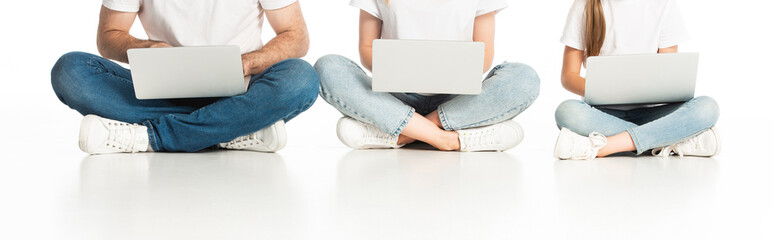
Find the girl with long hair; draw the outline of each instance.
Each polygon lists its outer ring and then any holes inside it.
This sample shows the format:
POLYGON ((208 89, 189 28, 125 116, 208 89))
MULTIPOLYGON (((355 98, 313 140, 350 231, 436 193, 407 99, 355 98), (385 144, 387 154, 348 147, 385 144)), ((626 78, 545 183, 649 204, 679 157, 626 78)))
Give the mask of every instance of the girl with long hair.
MULTIPOLYGON (((592 106, 578 100, 568 100, 559 105, 555 114, 557 125, 561 130, 555 146, 554 154, 555 158, 584 160, 607 156, 615 153, 635 151, 639 154, 652 150, 652 154, 669 156, 672 152, 680 155, 709 157, 718 154, 720 147, 719 139, 715 125, 719 115, 718 105, 712 98, 704 96, 694 98, 686 102, 651 105, 610 106, 592 106)), ((588 57, 629 54, 662 53, 676 53, 679 45, 687 39, 687 33, 675 0, 576 0, 570 11, 561 41, 565 46, 561 81, 565 89, 580 96, 585 95, 585 79, 580 74, 582 65, 588 57)), ((641 91, 659 91, 658 87, 641 91)))

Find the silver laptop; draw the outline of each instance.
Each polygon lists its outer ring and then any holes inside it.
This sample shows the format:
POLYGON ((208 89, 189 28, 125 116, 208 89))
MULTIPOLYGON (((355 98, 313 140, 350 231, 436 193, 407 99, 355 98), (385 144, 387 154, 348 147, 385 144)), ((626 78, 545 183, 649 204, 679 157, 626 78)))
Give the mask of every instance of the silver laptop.
POLYGON ((388 40, 378 39, 373 41, 373 77, 372 90, 378 92, 402 92, 440 94, 479 94, 481 91, 484 60, 484 43, 478 42, 407 40, 388 40))
POLYGON ((131 69, 132 79, 137 99, 199 98, 204 97, 222 97, 238 95, 246 92, 248 79, 243 74, 240 50, 238 46, 202 46, 197 47, 146 48, 140 49, 129 49, 127 53, 131 69))
POLYGON ((591 105, 618 105, 664 103, 688 101, 694 97, 698 66, 699 53, 670 53, 664 54, 625 55, 613 56, 591 57, 587 59, 586 68, 585 102, 591 105))

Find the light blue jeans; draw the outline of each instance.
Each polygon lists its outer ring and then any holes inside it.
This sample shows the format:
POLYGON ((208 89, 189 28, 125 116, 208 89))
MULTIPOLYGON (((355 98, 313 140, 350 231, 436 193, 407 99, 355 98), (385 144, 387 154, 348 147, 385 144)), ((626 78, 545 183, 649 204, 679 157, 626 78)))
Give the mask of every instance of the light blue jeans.
POLYGON ((493 68, 483 82, 482 93, 478 95, 442 95, 428 96, 412 93, 388 93, 372 91, 372 80, 358 64, 344 57, 336 55, 328 55, 319 59, 314 66, 320 77, 320 95, 329 103, 344 114, 362 122, 377 126, 383 131, 393 136, 399 135, 414 113, 426 115, 437 109, 444 129, 449 130, 457 130, 490 125, 512 119, 530 106, 539 94, 539 77, 531 67, 518 63, 504 63, 493 68))
POLYGON ((576 133, 587 136, 592 132, 597 132, 607 136, 611 136, 624 132, 628 132, 632 138, 639 154, 655 148, 667 146, 681 142, 702 132, 714 126, 719 116, 719 108, 715 100, 709 97, 703 96, 695 98, 684 103, 674 103, 653 107, 646 107, 629 110, 618 110, 593 107, 582 101, 576 100, 568 100, 559 105, 555 114, 556 122, 559 128, 567 128, 576 133))

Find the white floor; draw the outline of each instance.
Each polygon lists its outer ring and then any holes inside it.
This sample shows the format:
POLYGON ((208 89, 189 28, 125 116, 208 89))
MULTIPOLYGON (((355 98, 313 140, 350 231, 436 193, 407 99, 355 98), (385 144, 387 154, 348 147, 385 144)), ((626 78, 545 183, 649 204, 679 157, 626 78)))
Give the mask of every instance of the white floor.
MULTIPOLYGON (((513 61, 531 64, 541 75, 541 94, 531 108, 516 118, 527 130, 525 142, 506 153, 455 153, 412 150, 382 151, 350 151, 335 139, 335 123, 340 114, 321 99, 309 110, 288 123, 289 146, 278 154, 215 152, 192 154, 151 154, 88 156, 77 149, 79 114, 60 103, 50 87, 50 70, 59 56, 70 51, 98 52, 94 41, 100 1, 8 1, 0 18, 2 28, 0 67, 0 147, 0 239, 109 239, 338 239, 617 239, 774 239, 774 159, 770 156, 773 115, 766 107, 771 101, 771 41, 773 33, 750 23, 773 22, 770 1, 743 1, 736 5, 723 1, 679 1, 692 40, 679 49, 702 53, 697 95, 710 95, 720 103, 724 152, 714 159, 684 158, 622 157, 587 161, 555 161, 550 155, 557 132, 552 112, 564 99, 578 99, 560 87, 562 45, 558 42, 571 1, 509 1, 510 7, 498 15, 496 62, 513 61)), ((325 54, 337 53, 357 60, 357 10, 340 1, 302 1, 313 43, 305 59, 312 63, 325 54)), ((131 34, 144 38, 140 23, 135 24, 131 34)), ((659 91, 663 86, 642 91, 659 91)))
MULTIPOLYGON (((78 152, 74 142, 68 141, 50 151, 2 154, 5 160, 0 168, 0 214, 0 239, 573 239, 772 239, 774 218, 772 187, 774 163, 750 156, 722 155, 714 159, 696 158, 616 157, 591 161, 558 161, 527 147, 502 153, 455 153, 412 149, 351 151, 336 143, 331 147, 290 147, 277 154, 225 151, 192 154, 170 153, 103 155, 91 156, 78 152)), ((725 151, 740 152, 732 143, 725 151)))

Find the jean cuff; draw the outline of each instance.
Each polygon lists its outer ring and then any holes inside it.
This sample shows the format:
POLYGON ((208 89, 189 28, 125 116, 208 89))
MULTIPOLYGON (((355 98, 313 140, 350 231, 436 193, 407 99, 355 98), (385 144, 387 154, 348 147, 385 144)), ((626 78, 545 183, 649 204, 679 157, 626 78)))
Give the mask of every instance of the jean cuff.
POLYGON ((447 115, 441 106, 438 107, 438 112, 439 118, 441 122, 442 126, 445 130, 451 131, 455 130, 450 124, 448 119, 447 116, 447 115))
POLYGON ((151 123, 150 120, 145 120, 142 124, 147 127, 147 129, 149 140, 150 145, 153 151, 158 152, 162 151, 161 148, 160 144, 158 142, 158 137, 157 137, 155 129, 151 123))
POLYGON ((410 107, 408 112, 406 116, 403 120, 398 128, 390 133, 391 137, 395 137, 401 134, 401 133, 407 124, 413 116, 415 112, 415 109, 410 107))
POLYGON ((635 132, 633 128, 631 128, 627 130, 627 131, 631 137, 634 144, 636 148, 637 154, 638 155, 639 155, 645 152, 650 149, 643 149, 637 134, 635 132))

